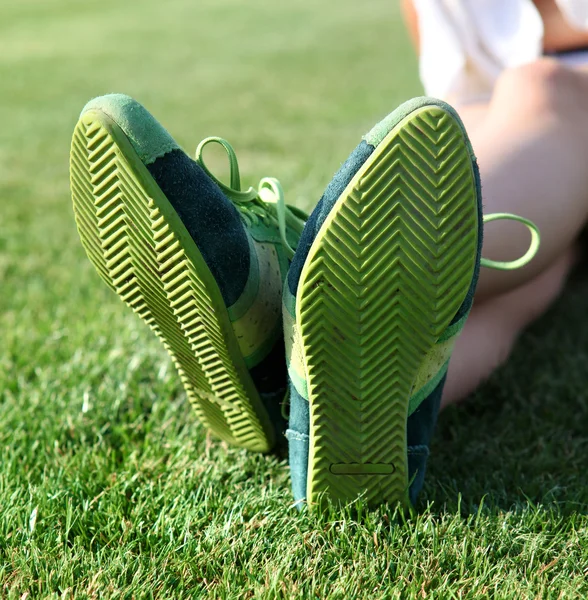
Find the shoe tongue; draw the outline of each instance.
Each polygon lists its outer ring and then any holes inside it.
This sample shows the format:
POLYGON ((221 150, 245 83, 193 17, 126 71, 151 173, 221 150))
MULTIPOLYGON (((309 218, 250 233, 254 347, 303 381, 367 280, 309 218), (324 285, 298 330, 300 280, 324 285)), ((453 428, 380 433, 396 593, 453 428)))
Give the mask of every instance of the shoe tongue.
POLYGON ((92 100, 83 108, 82 113, 93 110, 98 110, 110 117, 124 132, 142 161, 146 166, 152 163, 158 158, 173 150, 182 150, 163 126, 139 103, 130 97, 123 94, 109 94, 92 100))

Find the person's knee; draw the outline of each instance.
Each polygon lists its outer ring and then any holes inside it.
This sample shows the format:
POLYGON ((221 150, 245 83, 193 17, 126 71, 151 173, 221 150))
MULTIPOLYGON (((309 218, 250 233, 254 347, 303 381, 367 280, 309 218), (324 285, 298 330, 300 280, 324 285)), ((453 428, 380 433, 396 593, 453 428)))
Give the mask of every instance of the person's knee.
POLYGON ((555 60, 544 58, 528 64, 505 70, 498 80, 494 97, 501 111, 506 106, 528 118, 537 117, 543 119, 555 118, 564 119, 580 110, 588 113, 586 98, 588 91, 588 78, 584 75, 563 66, 555 60))

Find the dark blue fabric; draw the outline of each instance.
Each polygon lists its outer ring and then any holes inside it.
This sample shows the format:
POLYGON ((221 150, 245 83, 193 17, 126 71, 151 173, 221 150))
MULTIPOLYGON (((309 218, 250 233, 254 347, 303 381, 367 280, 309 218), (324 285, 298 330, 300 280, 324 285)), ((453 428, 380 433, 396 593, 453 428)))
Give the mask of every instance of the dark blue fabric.
POLYGON ((291 293, 295 296, 298 284, 305 261, 311 246, 320 228, 336 202, 352 179, 375 149, 375 148, 362 140, 334 176, 309 218, 304 228, 288 274, 288 285, 291 293))
POLYGON ((286 421, 282 414, 282 406, 284 402, 287 389, 287 367, 284 359, 285 353, 285 347, 283 337, 276 342, 269 354, 258 364, 250 369, 249 371, 272 423, 275 428, 277 444, 276 451, 281 454, 285 451, 286 441, 284 435, 286 428, 286 421))
POLYGON ((219 188, 202 169, 199 165, 180 150, 173 150, 146 167, 178 214, 196 244, 219 287, 226 306, 230 307, 242 294, 249 274, 250 256, 249 247, 244 226, 236 209, 219 188))
POLYGON ((436 424, 443 390, 446 379, 446 375, 439 383, 435 389, 422 403, 419 407, 407 420, 407 446, 409 478, 412 482, 409 491, 410 502, 414 505, 418 495, 423 487, 430 444, 436 424))
POLYGON ((309 411, 309 403, 300 395, 292 384, 290 384, 290 407, 289 426, 286 436, 288 438, 289 452, 289 461, 291 473, 292 488, 295 501, 303 500, 306 496, 309 449, 309 428, 310 424, 309 411))

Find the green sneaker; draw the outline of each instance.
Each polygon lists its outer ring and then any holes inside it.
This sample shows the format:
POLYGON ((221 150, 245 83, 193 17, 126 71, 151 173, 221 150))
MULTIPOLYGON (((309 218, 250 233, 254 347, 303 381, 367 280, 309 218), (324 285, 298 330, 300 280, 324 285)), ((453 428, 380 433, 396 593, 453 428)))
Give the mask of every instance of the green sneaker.
POLYGON ((443 102, 421 97, 408 102, 372 128, 332 180, 305 226, 285 284, 283 312, 290 380, 290 420, 288 432, 292 484, 295 500, 316 503, 322 498, 344 503, 361 496, 369 506, 384 503, 414 503, 423 483, 427 458, 449 361, 455 341, 470 313, 480 265, 506 269, 525 265, 536 253, 540 239, 534 225, 523 219, 502 214, 484 219, 512 218, 524 222, 533 232, 533 245, 525 257, 510 264, 481 260, 483 219, 478 169, 464 127, 454 110, 443 102))
POLYGON ((159 336, 172 358, 200 421, 220 438, 235 445, 262 452, 272 450, 283 430, 281 411, 287 380, 283 356, 283 335, 281 327, 281 298, 283 281, 304 223, 304 213, 285 206, 280 185, 275 179, 263 179, 258 190, 241 191, 237 161, 230 144, 218 138, 206 139, 198 148, 196 161, 190 159, 161 125, 137 102, 125 95, 109 95, 92 100, 83 110, 73 134, 70 165, 72 195, 76 222, 84 248, 101 277, 159 336), (220 143, 228 153, 231 170, 231 186, 225 186, 214 178, 202 162, 202 149, 209 143, 220 143))

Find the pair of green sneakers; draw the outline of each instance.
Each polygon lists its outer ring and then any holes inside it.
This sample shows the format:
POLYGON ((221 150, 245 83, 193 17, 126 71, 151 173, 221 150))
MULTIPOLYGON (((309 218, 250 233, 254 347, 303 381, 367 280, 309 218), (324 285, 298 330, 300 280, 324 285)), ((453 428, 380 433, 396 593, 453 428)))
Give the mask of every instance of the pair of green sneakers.
MULTIPOLYGON (((139 103, 122 94, 93 99, 83 110, 74 132, 71 153, 71 185, 76 222, 85 250, 103 280, 150 325, 169 351, 200 421, 222 440, 254 451, 269 452, 288 441, 294 498, 314 503, 323 498, 345 503, 362 494, 370 505, 388 502, 414 503, 423 483, 426 463, 452 347, 471 309, 480 264, 483 222, 478 169, 463 126, 453 109, 441 102, 423 97, 404 104, 370 131, 335 176, 310 216, 285 204, 282 189, 276 179, 264 178, 257 189, 242 190, 236 156, 228 142, 210 137, 199 145, 195 161, 188 157, 167 132, 139 103), (230 185, 224 185, 206 168, 202 151, 211 142, 224 146, 230 162, 230 185), (289 425, 283 416, 289 404, 289 425)), ((534 234, 532 247, 524 258, 509 264, 486 263, 497 268, 513 268, 528 262, 538 247, 538 235, 531 223, 524 221, 534 234)))

